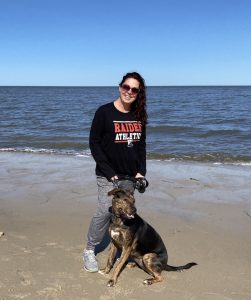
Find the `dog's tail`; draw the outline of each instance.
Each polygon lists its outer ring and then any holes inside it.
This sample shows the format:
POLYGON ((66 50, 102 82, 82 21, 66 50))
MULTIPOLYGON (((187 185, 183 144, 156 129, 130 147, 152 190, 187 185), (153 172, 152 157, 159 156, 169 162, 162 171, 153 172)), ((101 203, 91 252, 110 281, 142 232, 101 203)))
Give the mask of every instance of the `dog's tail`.
POLYGON ((169 271, 181 271, 185 269, 189 269, 194 266, 198 264, 194 262, 192 262, 185 265, 181 266, 171 266, 167 264, 168 265, 166 265, 164 270, 169 271))

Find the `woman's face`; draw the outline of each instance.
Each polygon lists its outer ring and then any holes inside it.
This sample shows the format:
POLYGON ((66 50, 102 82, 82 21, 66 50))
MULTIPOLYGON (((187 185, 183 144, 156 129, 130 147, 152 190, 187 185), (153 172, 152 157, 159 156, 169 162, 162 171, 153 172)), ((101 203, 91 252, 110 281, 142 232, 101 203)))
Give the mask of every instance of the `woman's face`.
POLYGON ((120 99, 123 104, 129 106, 127 105, 131 105, 137 98, 139 90, 139 86, 140 84, 137 79, 131 78, 127 78, 119 88, 120 95, 120 99))

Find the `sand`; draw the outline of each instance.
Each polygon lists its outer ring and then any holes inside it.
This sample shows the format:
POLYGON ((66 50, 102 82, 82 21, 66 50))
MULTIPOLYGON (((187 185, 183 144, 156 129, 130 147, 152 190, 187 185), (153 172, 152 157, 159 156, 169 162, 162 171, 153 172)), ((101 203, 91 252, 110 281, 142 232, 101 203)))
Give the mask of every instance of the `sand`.
MULTIPOLYGON (((33 154, 6 153, 0 153, 0 232, 4 233, 0 237, 0 300, 15 299, 91 299, 152 299, 220 299, 251 299, 251 166, 228 166, 207 164, 154 161, 148 161, 148 171, 147 175, 150 185, 144 194, 135 193, 138 213, 160 233, 168 249, 170 265, 179 265, 194 261, 199 265, 183 272, 163 272, 164 282, 144 287, 143 280, 149 276, 137 268, 124 270, 119 277, 116 287, 110 288, 105 285, 110 277, 96 273, 90 274, 83 270, 82 255, 89 223, 96 206, 96 184, 94 172, 94 163, 92 158, 33 154)), ((101 267, 105 265, 108 250, 103 243, 98 249, 97 257, 101 267)))

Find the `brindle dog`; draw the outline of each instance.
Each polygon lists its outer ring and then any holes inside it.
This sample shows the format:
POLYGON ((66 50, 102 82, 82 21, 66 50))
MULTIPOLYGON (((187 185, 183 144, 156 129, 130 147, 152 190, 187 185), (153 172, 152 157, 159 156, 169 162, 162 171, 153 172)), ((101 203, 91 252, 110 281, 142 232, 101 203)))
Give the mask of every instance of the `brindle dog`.
POLYGON ((188 269, 197 264, 195 263, 189 263, 183 266, 174 267, 167 264, 168 257, 166 248, 159 234, 145 221, 136 213, 135 200, 133 195, 126 191, 118 188, 116 188, 108 193, 109 196, 113 195, 111 211, 112 213, 112 221, 109 228, 109 232, 111 239, 111 243, 109 255, 106 268, 99 272, 103 274, 108 274, 113 266, 117 250, 121 250, 122 252, 111 278, 108 282, 108 286, 115 286, 118 276, 129 257, 141 268, 153 277, 144 280, 143 283, 147 285, 162 281, 161 273, 163 270, 170 271, 180 271, 184 269, 188 269))

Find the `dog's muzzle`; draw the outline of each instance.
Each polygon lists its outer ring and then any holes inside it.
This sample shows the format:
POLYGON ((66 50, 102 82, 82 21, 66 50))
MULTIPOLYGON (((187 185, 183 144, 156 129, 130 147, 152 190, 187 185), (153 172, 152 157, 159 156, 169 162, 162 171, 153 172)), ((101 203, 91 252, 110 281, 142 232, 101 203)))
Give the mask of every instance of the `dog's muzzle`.
POLYGON ((109 212, 117 217, 119 217, 123 219, 133 219, 135 214, 136 214, 137 210, 136 208, 132 209, 132 212, 130 213, 126 213, 128 212, 121 211, 118 213, 116 214, 113 210, 111 205, 108 210, 109 212))

